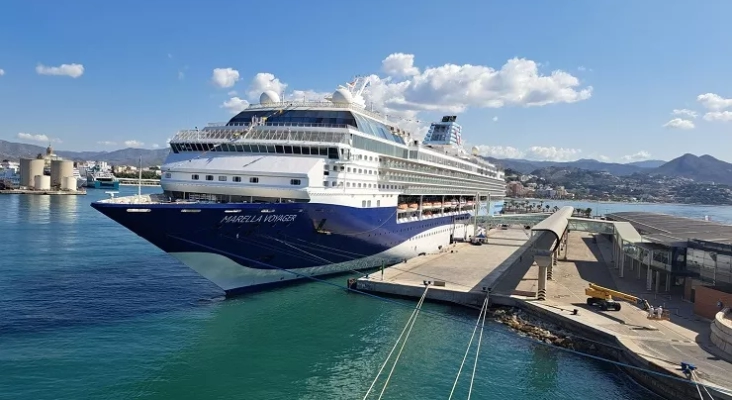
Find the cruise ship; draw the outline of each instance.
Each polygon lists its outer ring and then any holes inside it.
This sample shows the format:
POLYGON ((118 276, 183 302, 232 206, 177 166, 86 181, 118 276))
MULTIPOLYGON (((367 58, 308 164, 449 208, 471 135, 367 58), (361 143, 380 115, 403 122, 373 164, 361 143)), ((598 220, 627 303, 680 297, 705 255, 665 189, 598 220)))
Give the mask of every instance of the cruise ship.
POLYGON ((170 152, 162 167, 161 194, 108 198, 91 204, 97 210, 158 247, 231 294, 313 276, 339 273, 391 265, 423 254, 441 251, 455 241, 468 239, 476 233, 473 216, 494 214, 502 210, 505 192, 504 173, 477 155, 476 149, 469 153, 462 148, 461 128, 453 115, 433 123, 422 141, 396 126, 398 122, 366 108, 363 93, 370 81, 360 76, 321 101, 294 102, 282 101, 277 93, 269 90, 261 94, 259 104, 253 104, 226 122, 178 132, 170 142, 170 152))

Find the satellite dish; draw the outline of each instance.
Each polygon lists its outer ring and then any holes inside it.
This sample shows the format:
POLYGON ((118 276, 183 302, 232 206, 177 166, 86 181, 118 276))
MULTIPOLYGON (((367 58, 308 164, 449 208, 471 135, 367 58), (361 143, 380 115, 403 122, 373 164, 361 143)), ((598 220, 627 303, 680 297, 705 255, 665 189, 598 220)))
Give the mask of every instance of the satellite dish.
POLYGON ((472 155, 477 156, 479 155, 479 148, 477 146, 473 146, 471 151, 472 155))

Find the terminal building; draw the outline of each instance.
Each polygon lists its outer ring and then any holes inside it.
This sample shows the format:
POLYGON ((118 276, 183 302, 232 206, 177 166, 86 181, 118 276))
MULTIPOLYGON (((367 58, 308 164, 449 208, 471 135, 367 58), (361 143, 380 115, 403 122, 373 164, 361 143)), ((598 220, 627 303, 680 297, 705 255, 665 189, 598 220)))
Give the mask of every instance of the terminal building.
POLYGON ((648 212, 619 212, 606 215, 607 220, 630 223, 640 236, 624 235, 615 234, 614 239, 619 249, 623 249, 624 256, 617 262, 621 277, 626 276, 634 276, 638 279, 646 279, 648 291, 660 292, 682 292, 685 299, 694 303, 695 313, 706 318, 712 318, 718 310, 718 302, 722 301, 725 307, 732 307, 732 226, 710 221, 706 219, 694 219, 648 212))

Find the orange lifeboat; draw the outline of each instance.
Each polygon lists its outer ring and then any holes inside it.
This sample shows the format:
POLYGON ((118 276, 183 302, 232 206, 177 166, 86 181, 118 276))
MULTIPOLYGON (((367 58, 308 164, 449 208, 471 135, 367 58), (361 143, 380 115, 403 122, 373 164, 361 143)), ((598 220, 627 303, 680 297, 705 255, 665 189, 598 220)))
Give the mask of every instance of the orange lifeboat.
POLYGON ((435 207, 440 208, 442 207, 442 203, 440 202, 436 202, 432 203, 432 206, 435 207))
POLYGON ((434 205, 430 202, 423 202, 423 208, 430 208, 434 205))
POLYGON ((399 204, 398 207, 399 210, 407 210, 408 206, 406 203, 401 203, 403 204, 399 204))
POLYGON ((409 210, 410 209, 414 209, 415 210, 419 208, 419 204, 417 203, 412 203, 408 205, 409 210))

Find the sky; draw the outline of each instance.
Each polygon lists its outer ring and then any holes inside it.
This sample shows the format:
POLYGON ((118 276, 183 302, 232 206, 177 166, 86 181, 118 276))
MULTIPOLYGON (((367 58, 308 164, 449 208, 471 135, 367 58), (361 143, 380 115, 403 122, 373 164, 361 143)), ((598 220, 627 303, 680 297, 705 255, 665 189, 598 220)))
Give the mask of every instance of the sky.
POLYGON ((292 99, 319 99, 359 74, 372 77, 366 100, 403 127, 419 135, 443 115, 458 115, 464 142, 488 156, 542 160, 571 160, 586 158, 617 162, 675 158, 683 153, 707 154, 732 162, 732 55, 728 25, 732 2, 723 0, 464 1, 407 0, 358 2, 330 1, 181 1, 5 0, 0 13, 0 140, 48 145, 65 150, 111 150, 128 147, 160 148, 179 130, 227 120, 249 103, 257 103, 262 90, 273 89, 292 99))

